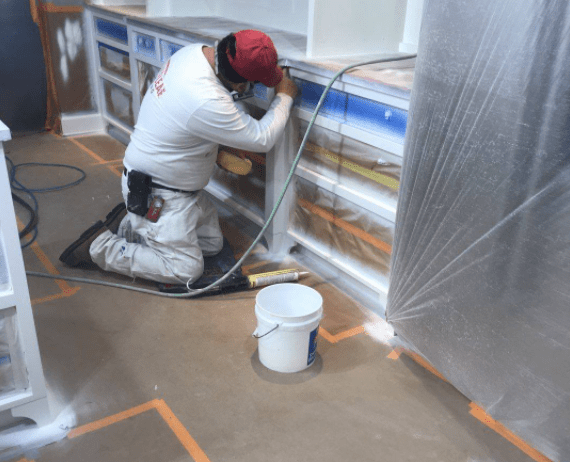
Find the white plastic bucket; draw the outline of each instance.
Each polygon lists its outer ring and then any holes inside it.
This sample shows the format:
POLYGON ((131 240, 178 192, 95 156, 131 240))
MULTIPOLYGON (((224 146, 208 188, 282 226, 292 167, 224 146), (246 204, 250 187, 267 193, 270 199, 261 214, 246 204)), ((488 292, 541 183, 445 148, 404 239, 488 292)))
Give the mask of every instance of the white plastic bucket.
POLYGON ((323 313, 321 295, 312 288, 294 283, 282 283, 263 288, 257 295, 256 299, 255 312, 257 320, 257 327, 252 336, 258 339, 258 350, 260 362, 266 367, 274 371, 291 373, 304 370, 314 362, 316 354, 318 327, 323 313))

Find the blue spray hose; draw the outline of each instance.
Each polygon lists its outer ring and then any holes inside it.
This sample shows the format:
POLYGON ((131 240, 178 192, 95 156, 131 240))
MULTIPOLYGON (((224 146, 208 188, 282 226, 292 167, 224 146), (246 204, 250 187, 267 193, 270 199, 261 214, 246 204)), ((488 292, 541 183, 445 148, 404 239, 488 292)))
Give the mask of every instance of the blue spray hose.
POLYGON ((269 217, 253 242, 248 249, 234 266, 223 276, 218 280, 208 286, 198 290, 194 290, 189 287, 190 279, 187 284, 188 293, 178 294, 164 293, 151 290, 102 281, 98 281, 84 278, 68 277, 57 276, 38 272, 26 271, 27 275, 95 284, 125 289, 172 298, 188 298, 200 295, 210 291, 224 282, 237 270, 240 268, 244 260, 248 257, 259 242, 272 221, 283 200, 294 174, 303 152, 313 125, 331 87, 338 78, 347 71, 354 68, 366 65, 400 61, 415 58, 417 54, 374 60, 362 62, 347 66, 336 73, 325 88, 314 111, 296 156, 291 167, 289 174, 279 197, 269 217))

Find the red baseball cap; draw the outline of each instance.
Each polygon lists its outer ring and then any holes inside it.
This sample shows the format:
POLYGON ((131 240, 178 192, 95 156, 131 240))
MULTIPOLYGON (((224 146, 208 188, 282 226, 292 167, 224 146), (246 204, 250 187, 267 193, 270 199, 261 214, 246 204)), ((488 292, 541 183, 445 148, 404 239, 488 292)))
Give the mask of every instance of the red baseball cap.
POLYGON ((236 54, 234 59, 228 51, 227 54, 231 67, 241 76, 249 81, 258 81, 269 87, 274 87, 283 79, 283 72, 277 65, 278 58, 277 51, 270 37, 262 32, 254 30, 243 30, 234 34, 236 39, 236 54))

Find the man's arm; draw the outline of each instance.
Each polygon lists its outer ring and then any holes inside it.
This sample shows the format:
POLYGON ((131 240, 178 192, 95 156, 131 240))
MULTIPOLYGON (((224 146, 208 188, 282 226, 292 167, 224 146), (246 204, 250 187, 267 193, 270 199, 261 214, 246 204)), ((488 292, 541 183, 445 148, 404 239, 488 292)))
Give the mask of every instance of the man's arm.
POLYGON ((193 134, 218 143, 240 149, 256 152, 266 152, 272 148, 276 140, 282 133, 289 117, 294 98, 297 93, 297 87, 291 79, 284 77, 280 84, 275 87, 276 95, 266 113, 259 121, 240 110, 229 97, 211 101, 201 107, 193 114, 188 123, 189 128, 193 134))

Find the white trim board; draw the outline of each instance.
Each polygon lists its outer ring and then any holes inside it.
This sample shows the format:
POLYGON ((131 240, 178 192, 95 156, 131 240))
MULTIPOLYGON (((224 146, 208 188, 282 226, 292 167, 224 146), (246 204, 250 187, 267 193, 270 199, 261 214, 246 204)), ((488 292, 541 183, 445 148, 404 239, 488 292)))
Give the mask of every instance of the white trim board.
POLYGON ((62 126, 63 136, 75 136, 79 135, 103 133, 105 130, 105 123, 103 118, 100 113, 95 113, 93 114, 62 114, 62 126))
POLYGON ((11 133, 9 128, 0 120, 0 142, 5 141, 7 141, 11 139, 11 133))

